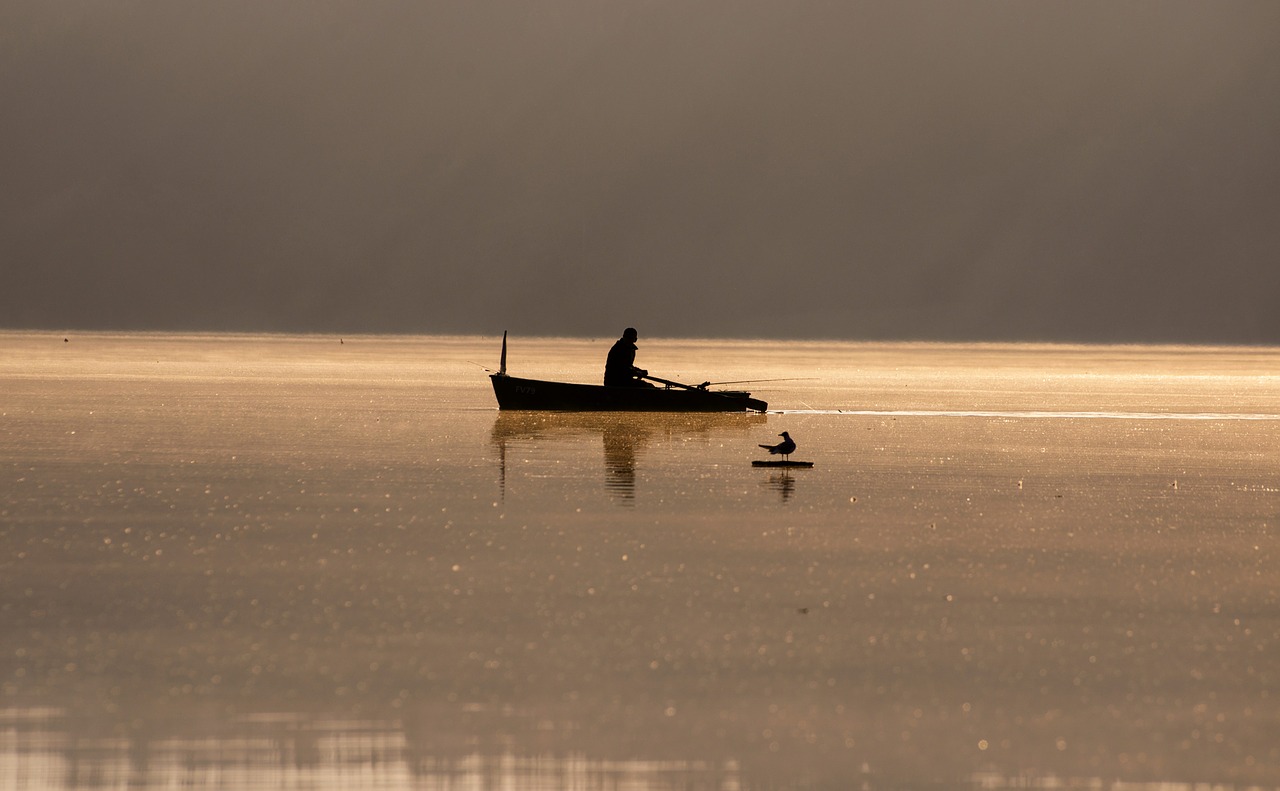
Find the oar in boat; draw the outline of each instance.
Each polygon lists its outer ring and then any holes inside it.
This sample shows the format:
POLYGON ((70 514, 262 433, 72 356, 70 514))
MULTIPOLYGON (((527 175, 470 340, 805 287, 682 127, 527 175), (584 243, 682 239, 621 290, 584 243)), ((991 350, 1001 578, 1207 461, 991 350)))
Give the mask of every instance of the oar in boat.
POLYGON ((700 390, 705 391, 710 383, 708 382, 698 385, 691 385, 669 380, 646 374, 638 378, 640 378, 660 383, 669 387, 674 387, 691 390, 700 390))
POLYGON ((705 382, 699 385, 691 385, 645 374, 638 378, 650 380, 668 386, 693 391, 701 392, 719 399, 726 399, 735 404, 741 403, 747 408, 762 412, 767 411, 767 403, 758 399, 751 399, 747 393, 734 393, 708 390, 709 382, 705 382))

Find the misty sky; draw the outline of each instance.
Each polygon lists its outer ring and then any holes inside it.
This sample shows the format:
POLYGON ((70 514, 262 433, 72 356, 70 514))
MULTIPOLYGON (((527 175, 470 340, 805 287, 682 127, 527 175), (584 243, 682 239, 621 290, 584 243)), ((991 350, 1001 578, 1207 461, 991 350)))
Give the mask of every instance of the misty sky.
POLYGON ((877 339, 1245 342, 1280 344, 1280 2, 977 1, 527 0, 367 2, 9 0, 0 4, 0 328, 512 333, 614 337, 627 324, 653 335, 877 339))

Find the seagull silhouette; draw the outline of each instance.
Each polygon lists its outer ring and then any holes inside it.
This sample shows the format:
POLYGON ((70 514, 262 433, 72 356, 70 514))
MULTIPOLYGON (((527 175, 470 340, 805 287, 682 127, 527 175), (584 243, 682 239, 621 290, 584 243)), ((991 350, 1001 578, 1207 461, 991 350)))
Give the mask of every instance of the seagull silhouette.
POLYGON ((770 445, 760 444, 759 447, 768 450, 771 455, 783 455, 784 460, 788 460, 789 456, 796 448, 796 442, 790 437, 788 432, 784 431, 779 436, 783 437, 784 441, 775 445, 770 445))

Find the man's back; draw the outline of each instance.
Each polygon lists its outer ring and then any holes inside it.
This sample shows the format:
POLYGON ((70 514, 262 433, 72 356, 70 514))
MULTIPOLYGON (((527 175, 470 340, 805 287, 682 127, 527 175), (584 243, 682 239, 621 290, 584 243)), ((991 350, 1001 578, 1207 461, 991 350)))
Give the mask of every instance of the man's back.
POLYGON ((609 352, 606 363, 604 378, 604 384, 608 386, 628 386, 632 384, 634 379, 634 361, 637 349, 634 343, 623 337, 614 343, 609 352))
POLYGON ((634 328, 627 328, 620 339, 613 344, 607 356, 604 378, 604 385, 609 386, 639 386, 648 385, 637 378, 648 373, 635 367, 634 363, 637 350, 636 341, 638 334, 634 328))

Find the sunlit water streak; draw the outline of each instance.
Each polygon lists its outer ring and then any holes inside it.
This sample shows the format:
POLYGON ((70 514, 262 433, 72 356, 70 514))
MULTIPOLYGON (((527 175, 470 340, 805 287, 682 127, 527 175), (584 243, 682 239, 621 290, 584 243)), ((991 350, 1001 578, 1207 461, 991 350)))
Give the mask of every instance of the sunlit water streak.
MULTIPOLYGON (((1280 350, 1239 349, 800 343, 658 339, 641 343, 642 365, 679 381, 794 378, 758 386, 774 413, 724 416, 498 414, 485 374, 468 361, 496 359, 496 339, 407 337, 78 335, 0 333, 0 789, 169 788, 589 789, 1076 788, 1280 788, 1280 726, 1273 714, 1280 659, 1280 591, 1275 581, 1280 484, 1280 350), (749 464, 782 429, 794 435, 811 470, 754 470, 749 464)), ((513 374, 594 382, 610 340, 511 339, 513 374)))
POLYGON ((1040 420, 1066 419, 1204 421, 1269 421, 1280 420, 1280 415, 1251 413, 1177 413, 1155 412, 1061 412, 1039 411, 915 410, 845 410, 790 409, 786 410, 771 410, 769 414, 786 415, 837 415, 891 417, 947 417, 964 418, 968 417, 1040 420))

